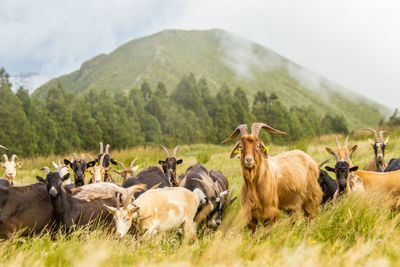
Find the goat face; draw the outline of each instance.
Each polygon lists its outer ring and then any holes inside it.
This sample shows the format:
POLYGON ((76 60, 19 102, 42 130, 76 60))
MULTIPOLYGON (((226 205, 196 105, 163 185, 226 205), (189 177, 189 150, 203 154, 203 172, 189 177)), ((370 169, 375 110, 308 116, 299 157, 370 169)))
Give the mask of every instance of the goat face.
POLYGON ((165 161, 160 160, 159 163, 160 165, 161 163, 162 167, 164 173, 167 177, 170 183, 174 186, 179 186, 180 181, 177 179, 176 174, 176 169, 177 165, 182 163, 183 160, 182 159, 178 160, 177 161, 175 157, 167 157, 165 161))
POLYGON ((86 169, 93 167, 96 163, 96 161, 92 161, 88 163, 86 163, 86 161, 82 159, 80 160, 75 160, 72 162, 66 159, 64 159, 64 163, 73 170, 75 182, 76 187, 77 186, 82 186, 86 183, 84 182, 85 178, 85 175, 86 169))
POLYGON ((378 143, 371 144, 374 150, 375 157, 377 162, 379 166, 383 166, 383 162, 385 154, 385 150, 386 146, 385 144, 381 142, 376 142, 378 143))
POLYGON ((109 173, 111 169, 111 167, 105 168, 103 166, 95 165, 97 166, 93 166, 93 168, 88 172, 90 172, 92 176, 91 180, 93 181, 91 182, 97 183, 104 182, 104 178, 107 172, 108 173, 109 173))
POLYGON ((349 173, 357 170, 358 166, 353 167, 349 169, 349 163, 345 161, 338 161, 335 166, 335 168, 332 168, 328 166, 325 167, 327 171, 334 172, 336 176, 336 178, 338 185, 339 194, 345 192, 347 188, 348 180, 349 173))
POLYGON ((211 205, 211 211, 207 219, 207 227, 215 230, 217 228, 221 225, 222 219, 222 217, 225 201, 229 192, 230 191, 226 190, 219 195, 219 197, 210 199, 209 201, 209 205, 211 205))
POLYGON ((135 227, 138 225, 139 219, 139 207, 132 205, 129 204, 126 208, 122 207, 112 207, 105 205, 105 206, 110 213, 113 214, 113 218, 115 221, 116 228, 116 232, 119 237, 122 237, 127 234, 132 225, 132 223, 135 227))
POLYGON ((247 169, 252 169, 257 166, 261 163, 263 159, 268 157, 267 150, 263 142, 253 135, 245 135, 238 141, 231 154, 231 158, 235 157, 240 151, 241 155, 241 164, 247 169))
POLYGON ((4 168, 4 173, 7 178, 12 181, 14 180, 16 176, 17 168, 21 167, 22 165, 22 163, 21 162, 17 162, 17 163, 13 161, 7 161, 3 163, 0 163, 0 166, 4 168))
POLYGON ((58 172, 48 172, 45 179, 39 176, 36 176, 36 179, 40 182, 46 184, 47 189, 49 194, 51 198, 56 198, 60 192, 61 191, 61 187, 63 182, 69 179, 70 175, 69 173, 65 174, 62 178, 58 172))

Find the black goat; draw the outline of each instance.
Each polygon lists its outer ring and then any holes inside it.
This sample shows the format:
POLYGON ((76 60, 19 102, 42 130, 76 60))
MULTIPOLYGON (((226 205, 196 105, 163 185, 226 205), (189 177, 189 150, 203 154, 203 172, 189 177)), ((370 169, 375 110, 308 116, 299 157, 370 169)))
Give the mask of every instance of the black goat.
MULTIPOLYGON (((126 188, 130 187, 134 185, 143 184, 145 184, 147 189, 153 188, 155 185, 159 184, 159 188, 167 187, 171 187, 172 185, 163 173, 159 167, 155 166, 151 166, 139 172, 136 176, 127 179, 123 182, 122 187, 126 188)), ((134 195, 135 199, 136 198, 145 191, 141 191, 143 192, 136 192, 134 195)))
POLYGON ((388 166, 387 167, 384 171, 384 172, 388 172, 400 170, 400 158, 392 158, 389 162, 388 166))
POLYGON ((179 146, 176 146, 173 150, 171 158, 168 151, 164 146, 160 145, 163 150, 165 154, 166 158, 164 161, 162 160, 159 161, 159 164, 161 164, 164 173, 168 179, 172 186, 179 186, 179 185, 181 181, 180 179, 176 177, 176 171, 177 165, 182 163, 184 161, 181 159, 177 160, 176 157, 176 153, 179 146))
POLYGON ((73 153, 74 160, 75 161, 71 162, 67 159, 64 159, 64 164, 72 169, 74 174, 74 186, 76 187, 83 186, 85 183, 85 177, 86 169, 93 167, 96 163, 96 161, 92 161, 87 163, 84 159, 84 154, 81 155, 81 159, 78 160, 78 159, 75 153, 73 153))
POLYGON ((196 223, 206 222, 208 227, 215 229, 221 224, 223 205, 229 192, 228 190, 224 190, 219 181, 221 173, 213 172, 214 180, 206 169, 200 162, 188 168, 182 181, 179 187, 184 187, 192 191, 198 196, 200 203, 195 219, 196 223))
POLYGON ((105 153, 103 149, 103 144, 104 143, 100 142, 100 152, 96 160, 97 164, 101 163, 100 162, 100 160, 104 153, 106 154, 102 162, 102 166, 105 168, 109 167, 110 163, 110 161, 113 165, 117 165, 118 164, 114 159, 109 156, 109 150, 110 146, 108 143, 106 146, 105 153))
POLYGON ((329 160, 330 159, 326 160, 320 164, 319 165, 320 171, 318 179, 318 182, 322 190, 323 194, 323 198, 321 202, 321 204, 323 204, 332 199, 334 195, 337 190, 337 183, 335 179, 332 179, 326 171, 321 169, 321 167, 329 161, 329 160))
POLYGON ((68 179, 70 175, 69 172, 61 178, 59 172, 51 172, 48 167, 41 168, 46 171, 46 179, 39 176, 36 177, 38 181, 45 184, 54 210, 54 217, 57 226, 65 226, 67 231, 71 230, 74 226, 79 226, 86 225, 98 219, 107 223, 111 223, 112 217, 107 211, 103 204, 116 206, 114 197, 102 199, 103 198, 94 199, 90 201, 84 200, 74 197, 67 187, 62 187, 62 182, 68 179))
POLYGON ((38 183, 19 187, 11 187, 7 188, 0 185, 0 239, 6 239, 11 238, 16 231, 23 230, 21 234, 26 235, 32 233, 39 233, 46 229, 50 229, 54 219, 53 211, 53 207, 45 185, 38 183))

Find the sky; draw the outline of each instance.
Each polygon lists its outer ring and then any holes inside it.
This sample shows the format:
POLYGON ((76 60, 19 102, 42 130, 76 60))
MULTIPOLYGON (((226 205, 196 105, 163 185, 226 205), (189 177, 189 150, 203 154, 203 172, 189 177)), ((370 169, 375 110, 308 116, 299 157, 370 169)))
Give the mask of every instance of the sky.
POLYGON ((71 0, 67 1, 49 0, 0 0, 0 67, 4 67, 10 74, 29 72, 39 73, 35 82, 37 87, 51 78, 77 70, 83 62, 101 53, 108 53, 127 41, 167 29, 206 29, 219 28, 254 41, 311 70, 339 84, 391 108, 400 107, 400 15, 400 1, 340 0, 265 0, 261 1, 213 0, 192 1, 176 0, 167 1, 163 0, 71 0))

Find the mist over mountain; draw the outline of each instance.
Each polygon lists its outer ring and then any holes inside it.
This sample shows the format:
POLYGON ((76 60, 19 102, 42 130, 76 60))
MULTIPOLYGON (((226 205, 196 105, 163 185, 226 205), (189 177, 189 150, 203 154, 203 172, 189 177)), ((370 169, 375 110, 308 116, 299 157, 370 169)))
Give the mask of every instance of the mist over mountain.
POLYGON ((51 80, 34 91, 33 96, 44 97, 48 89, 59 84, 68 91, 77 95, 82 94, 93 88, 102 90, 106 89, 113 93, 121 91, 126 92, 134 87, 139 87, 143 81, 147 81, 153 89, 160 80, 165 83, 168 93, 174 89, 184 74, 194 73, 196 77, 205 77, 212 92, 216 93, 224 84, 233 89, 241 85, 252 101, 257 91, 265 91, 269 94, 274 92, 283 104, 289 107, 294 105, 301 106, 311 106, 322 115, 328 113, 336 114, 345 116, 350 128, 355 129, 366 126, 377 125, 382 118, 388 114, 389 109, 318 75, 300 66, 286 58, 258 44, 219 29, 202 31, 166 30, 146 37, 135 39, 119 47, 109 54, 101 54, 83 63, 80 69, 71 73, 51 80))

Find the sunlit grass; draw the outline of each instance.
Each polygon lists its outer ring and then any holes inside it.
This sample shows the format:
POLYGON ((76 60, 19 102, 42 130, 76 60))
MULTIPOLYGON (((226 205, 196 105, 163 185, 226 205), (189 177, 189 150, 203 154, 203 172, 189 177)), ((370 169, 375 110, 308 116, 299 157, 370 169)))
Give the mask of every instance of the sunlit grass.
MULTIPOLYGON (((357 265, 380 266, 396 266, 400 264, 400 214, 386 209, 387 198, 375 192, 364 194, 346 196, 335 203, 320 208, 316 218, 310 222, 306 222, 302 216, 293 225, 287 216, 283 213, 278 221, 269 229, 258 228, 254 236, 250 236, 240 212, 240 200, 236 201, 225 214, 222 226, 215 233, 200 229, 197 242, 187 246, 182 244, 182 237, 178 230, 159 235, 148 241, 136 240, 131 234, 120 240, 108 232, 101 229, 90 231, 86 228, 78 230, 70 234, 60 233, 29 237, 16 237, 8 241, 0 242, 0 265, 25 266, 96 266, 166 265, 183 266, 197 265, 204 266, 215 265, 232 266, 245 265, 268 266, 352 266, 357 265)), ((178 165, 178 176, 199 159, 208 158, 205 166, 209 169, 220 169, 228 178, 231 186, 236 185, 235 195, 239 196, 242 180, 241 169, 237 158, 231 160, 228 156, 233 146, 194 145, 181 147, 176 156, 183 159, 183 164, 178 165)), ((138 172, 150 165, 157 165, 159 160, 165 157, 161 149, 150 147, 139 148, 110 152, 113 157, 127 164, 137 156, 138 172)), ((72 155, 21 159, 24 163, 18 174, 17 180, 22 184, 34 183, 36 175, 45 175, 39 169, 44 165, 50 166, 52 160, 72 157, 72 155)), ((331 157, 324 151, 326 146, 335 147, 334 136, 321 137, 306 144, 300 144, 319 162, 331 157)), ((358 144, 359 147, 353 156, 353 163, 362 167, 372 156, 372 149, 366 138, 357 141, 349 140, 349 144, 358 144)), ((400 138, 392 138, 387 153, 387 160, 396 156, 400 146, 400 138)), ((288 149, 284 146, 268 145, 272 156, 288 149)), ((340 143, 344 142, 344 136, 339 136, 340 143)))

